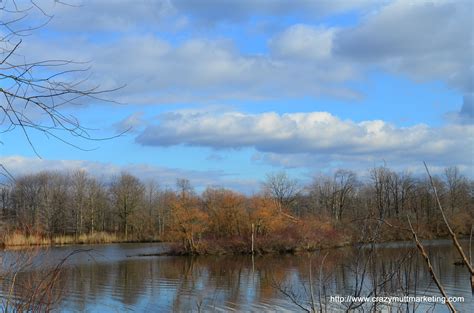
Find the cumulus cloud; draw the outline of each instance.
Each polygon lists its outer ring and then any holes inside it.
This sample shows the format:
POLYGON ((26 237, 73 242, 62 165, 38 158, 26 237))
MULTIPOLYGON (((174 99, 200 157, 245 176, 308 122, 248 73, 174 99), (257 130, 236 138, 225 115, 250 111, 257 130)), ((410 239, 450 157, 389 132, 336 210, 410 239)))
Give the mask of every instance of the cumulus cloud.
POLYGON ((111 163, 98 162, 82 160, 51 160, 18 156, 4 156, 0 158, 0 163, 15 177, 46 171, 72 172, 76 170, 83 170, 95 177, 107 181, 124 171, 128 172, 139 177, 142 181, 154 180, 163 187, 175 188, 177 178, 184 178, 189 179, 192 185, 201 191, 208 186, 217 186, 236 189, 248 193, 255 192, 258 188, 258 182, 250 179, 241 179, 228 174, 222 171, 206 171, 188 170, 173 168, 155 166, 147 164, 137 164, 119 165, 111 163))
POLYGON ((55 5, 57 12, 54 26, 60 36, 44 37, 41 42, 28 42, 23 49, 38 58, 69 58, 81 61, 90 59, 94 74, 90 80, 106 88, 128 85, 118 93, 122 103, 147 104, 182 102, 204 103, 236 100, 251 100, 331 96, 353 99, 361 96, 346 83, 355 81, 375 67, 422 81, 440 80, 464 94, 472 93, 474 68, 472 64, 473 44, 472 17, 473 5, 471 1, 443 1, 439 0, 415 2, 401 0, 388 2, 372 1, 249 1, 175 1, 144 2, 125 1, 112 5, 107 1, 85 2, 82 8, 74 8, 55 5), (307 24, 290 25, 279 33, 266 33, 268 50, 253 54, 243 53, 227 34, 214 30, 210 34, 193 32, 195 24, 188 20, 190 32, 162 29, 162 24, 171 25, 169 18, 186 20, 190 17, 212 21, 226 21, 238 23, 255 16, 261 19, 283 16, 287 17, 294 13, 316 16, 346 13, 358 8, 364 8, 361 22, 353 26, 327 27, 309 19, 303 19, 307 24), (70 25, 76 25, 82 31, 81 36, 67 36, 70 25))
POLYGON ((319 28, 301 24, 297 24, 288 28, 270 41, 270 47, 276 55, 285 58, 292 58, 307 60, 318 60, 330 58, 332 55, 332 46, 335 29, 319 28))
MULTIPOLYGON (((343 84, 354 78, 358 75, 351 65, 337 60, 328 61, 329 55, 327 46, 319 52, 319 59, 315 58, 310 62, 298 59, 304 55, 304 48, 298 48, 296 41, 291 48, 286 37, 274 41, 275 54, 242 54, 231 40, 188 39, 176 45, 150 34, 124 36, 119 40, 111 42, 90 42, 82 40, 71 40, 67 46, 62 43, 61 48, 50 53, 47 47, 56 46, 54 42, 42 41, 25 45, 21 51, 27 51, 36 58, 60 58, 65 55, 77 60, 90 60, 93 71, 88 83, 97 84, 104 88, 112 88, 127 85, 113 94, 121 103, 152 104, 183 102, 202 103, 212 101, 220 102, 239 99, 252 100, 271 99, 285 97, 312 97, 327 95, 352 99, 360 95, 343 84), (323 59, 324 53, 328 57, 323 59)), ((318 41, 324 41, 325 45, 329 44, 330 31, 321 31, 320 38, 312 41, 313 46, 318 45, 318 41)))
POLYGON ((357 122, 350 120, 343 120, 327 112, 294 113, 280 114, 270 112, 259 114, 248 114, 237 112, 214 113, 210 112, 193 113, 185 112, 175 112, 161 115, 158 124, 149 126, 135 139, 138 144, 153 146, 172 146, 176 145, 199 146, 217 149, 236 149, 250 147, 260 152, 284 155, 293 154, 307 154, 328 157, 332 160, 341 160, 345 158, 358 158, 367 162, 389 158, 417 162, 426 159, 453 164, 471 164, 471 149, 474 145, 474 126, 455 124, 437 128, 421 124, 405 127, 398 127, 380 120, 372 120, 357 122))
MULTIPOLYGON (((398 0, 386 5, 373 14, 368 14, 360 25, 339 31, 334 40, 334 54, 341 56, 353 61, 363 63, 369 66, 376 66, 393 73, 405 75, 419 81, 443 81, 453 88, 465 94, 474 93, 474 69, 473 65, 474 45, 474 36, 472 24, 472 13, 474 9, 474 2, 466 0, 456 1, 449 0, 415 1, 398 0)), ((461 114, 465 113, 466 107, 462 107, 461 114)), ((469 106, 469 102, 465 102, 465 106, 469 106)))

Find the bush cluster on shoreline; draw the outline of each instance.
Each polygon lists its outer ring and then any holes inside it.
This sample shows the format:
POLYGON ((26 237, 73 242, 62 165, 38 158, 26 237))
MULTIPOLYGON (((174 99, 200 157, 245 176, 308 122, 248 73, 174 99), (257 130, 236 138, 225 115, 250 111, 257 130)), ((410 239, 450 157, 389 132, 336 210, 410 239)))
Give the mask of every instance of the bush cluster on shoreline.
MULTIPOLYGON (((161 241, 174 243, 174 254, 209 254, 252 253, 252 237, 254 253, 273 253, 305 251, 360 242, 360 235, 368 228, 381 227, 377 240, 386 241, 410 239, 410 233, 405 231, 407 216, 412 220, 421 238, 441 238, 447 234, 428 180, 424 177, 417 177, 406 172, 394 172, 385 166, 369 170, 367 179, 361 180, 350 170, 338 170, 331 176, 319 176, 304 186, 283 173, 269 174, 259 193, 248 196, 229 189, 210 187, 198 195, 187 179, 178 179, 175 189, 164 189, 152 182, 143 182, 131 174, 124 173, 109 180, 99 180, 81 170, 71 173, 45 172, 19 177, 13 184, 0 187, 0 213, 4 222, 0 225, 0 236, 4 246, 49 245, 96 243, 161 241)), ((443 174, 435 177, 434 181, 447 216, 457 234, 468 235, 474 220, 472 188, 474 182, 465 177, 455 168, 448 168, 443 174)))

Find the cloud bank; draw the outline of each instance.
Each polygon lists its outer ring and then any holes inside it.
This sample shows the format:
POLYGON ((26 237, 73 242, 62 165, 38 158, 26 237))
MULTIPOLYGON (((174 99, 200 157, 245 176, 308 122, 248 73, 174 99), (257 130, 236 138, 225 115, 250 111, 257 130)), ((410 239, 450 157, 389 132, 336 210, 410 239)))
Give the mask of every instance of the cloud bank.
MULTIPOLYGON (((473 92, 473 31, 471 25, 474 2, 465 0, 457 1, 337 1, 230 1, 225 2, 211 0, 198 3, 194 1, 123 2, 113 6, 107 1, 85 2, 81 9, 56 5, 58 19, 51 27, 64 35, 43 38, 41 42, 31 43, 23 48, 38 57, 57 58, 69 56, 76 60, 90 60, 95 75, 90 79, 106 87, 128 85, 121 92, 120 101, 126 103, 144 103, 155 104, 181 102, 193 103, 290 98, 329 96, 350 99, 361 98, 359 92, 347 84, 359 80, 375 69, 386 71, 418 81, 442 81, 468 98, 473 92), (230 23, 243 31, 241 37, 246 35, 246 28, 253 26, 245 23, 257 17, 269 23, 275 23, 275 16, 289 17, 293 14, 316 16, 355 12, 360 16, 360 21, 353 26, 330 26, 319 22, 317 17, 303 19, 298 23, 278 26, 276 31, 267 31, 264 35, 268 39, 261 52, 242 52, 237 37, 218 35, 220 30, 196 30, 196 23, 230 23), (182 21, 177 29, 162 29, 163 25, 171 25, 170 18, 182 21), (73 35, 81 30, 81 36, 73 35)), ((465 110, 460 108, 459 114, 465 114, 465 110)))
POLYGON ((441 127, 432 127, 422 124, 405 127, 398 127, 380 120, 370 120, 358 122, 350 120, 343 120, 327 112, 292 113, 280 114, 273 112, 258 114, 247 114, 239 112, 175 112, 161 115, 157 124, 147 126, 136 138, 136 142, 143 145, 162 147, 180 145, 208 147, 214 149, 236 149, 252 147, 260 152, 276 154, 310 154, 338 159, 357 157, 366 160, 395 159, 418 162, 427 159, 448 163, 471 164, 471 149, 474 145, 474 125, 451 124, 441 127))
POLYGON ((8 156, 4 157, 0 157, 0 163, 15 177, 46 171, 72 172, 78 170, 83 170, 93 176, 106 182, 110 181, 110 179, 124 171, 133 174, 143 181, 153 180, 163 188, 174 188, 178 178, 185 178, 190 180, 191 184, 199 190, 202 190, 208 186, 215 186, 235 189, 243 192, 250 193, 258 191, 259 184, 256 180, 236 178, 222 171, 207 171, 189 170, 156 166, 145 164, 137 164, 119 165, 110 163, 80 160, 50 160, 17 156, 8 156))

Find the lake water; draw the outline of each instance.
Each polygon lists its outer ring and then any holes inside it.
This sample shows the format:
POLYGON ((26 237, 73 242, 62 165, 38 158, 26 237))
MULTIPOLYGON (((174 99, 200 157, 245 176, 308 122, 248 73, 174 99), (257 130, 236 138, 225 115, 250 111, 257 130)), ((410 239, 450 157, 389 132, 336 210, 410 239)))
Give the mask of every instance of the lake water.
MULTIPOLYGON (((369 246, 325 250, 309 254, 292 255, 239 256, 174 257, 166 256, 138 256, 166 250, 166 245, 157 243, 147 244, 121 244, 56 247, 41 251, 34 261, 37 270, 47 268, 75 249, 92 249, 72 256, 66 263, 61 287, 63 294, 59 311, 74 312, 187 312, 210 311, 225 312, 229 311, 244 312, 292 312, 301 310, 292 300, 305 307, 309 305, 312 293, 317 305, 321 304, 327 312, 344 311, 350 303, 330 303, 330 296, 353 296, 358 289, 362 296, 368 295, 440 295, 412 242, 379 244, 374 255, 369 246), (373 285, 378 286, 375 294, 373 285)), ((453 264, 459 257, 448 240, 425 241, 433 265, 449 296, 464 296, 464 302, 455 304, 460 312, 474 312, 473 298, 467 268, 453 264)), ((387 311, 399 309, 412 312, 448 312, 443 304, 412 303, 408 305, 378 306, 376 310, 387 311)), ((2 257, 4 263, 13 258, 20 252, 4 251, 2 257)), ((3 283, 2 294, 8 293, 8 284, 3 283)), ((359 310, 373 310, 366 303, 359 310)), ((19 277, 31 275, 30 270, 25 270, 19 277)))

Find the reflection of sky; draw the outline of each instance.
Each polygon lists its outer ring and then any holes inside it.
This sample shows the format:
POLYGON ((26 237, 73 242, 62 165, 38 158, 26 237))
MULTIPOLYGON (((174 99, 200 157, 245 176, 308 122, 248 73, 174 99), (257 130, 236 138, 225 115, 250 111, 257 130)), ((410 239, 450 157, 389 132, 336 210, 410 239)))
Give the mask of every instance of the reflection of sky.
MULTIPOLYGON (((177 311, 197 310, 197 305, 201 304, 203 309, 227 310, 232 309, 239 311, 281 309, 290 311, 295 309, 291 302, 271 286, 271 278, 275 279, 297 294, 301 301, 307 301, 309 289, 309 260, 307 255, 291 256, 255 256, 255 272, 253 276, 251 258, 246 256, 222 257, 206 257, 191 259, 184 257, 136 257, 137 254, 157 252, 161 244, 120 244, 114 245, 95 246, 96 263, 87 257, 79 255, 66 268, 67 278, 64 297, 61 307, 61 311, 71 311, 84 310, 89 312, 130 311, 177 311)), ((319 290, 319 271, 322 257, 328 252, 323 268, 323 273, 327 295, 349 295, 355 284, 355 277, 351 269, 354 265, 354 256, 349 248, 343 248, 312 254, 311 259, 313 267, 312 276, 316 297, 319 290)), ((465 268, 453 266, 453 262, 458 259, 457 252, 452 248, 450 241, 432 241, 426 243, 433 265, 449 295, 465 297, 466 301, 458 307, 463 311, 470 311, 472 304, 469 278, 465 268)), ((402 254, 406 255, 413 244, 390 244, 386 247, 382 245, 378 255, 380 261, 388 269, 402 254)), ((423 260, 416 255, 418 266, 417 295, 439 295, 437 290, 424 266, 423 260)), ((74 249, 74 247, 51 248, 49 255, 58 257, 74 249)), ((365 282, 364 296, 369 292, 372 276, 370 267, 365 282)), ((444 307, 439 304, 434 312, 444 312, 444 307)))
MULTIPOLYGON (((309 259, 308 255, 290 256, 256 256, 254 264, 256 272, 252 272, 252 259, 246 256, 222 257, 205 257, 192 259, 184 257, 137 257, 137 254, 154 253, 161 249, 159 244, 114 244, 115 245, 79 246, 83 248, 93 248, 94 262, 88 255, 80 254, 69 261, 65 272, 66 278, 64 290, 64 297, 61 306, 62 311, 71 312, 82 310, 89 312, 130 311, 177 311, 197 310, 197 305, 201 304, 203 309, 215 309, 224 311, 234 309, 238 311, 283 309, 291 311, 295 309, 288 299, 271 286, 272 278, 288 287, 304 301, 308 300, 309 282, 309 259)), ((322 272, 327 295, 351 295, 355 286, 354 262, 355 258, 349 248, 343 248, 311 254, 313 282, 315 295, 319 290, 320 265, 323 256, 327 253, 322 272)), ((466 268, 454 266, 453 262, 459 259, 449 240, 426 242, 432 263, 449 295, 465 297, 466 302, 458 305, 461 311, 471 311, 472 301, 469 278, 466 268)), ((409 251, 415 252, 415 259, 418 265, 410 265, 412 269, 418 267, 417 295, 438 295, 438 292, 416 251, 411 243, 381 244, 379 252, 378 274, 381 278, 382 263, 386 270, 393 266, 404 271, 405 267, 398 264, 397 259, 408 254, 409 251)), ((51 248, 46 254, 49 261, 57 259, 78 247, 51 248)), ((364 296, 369 292, 374 268, 369 267, 365 281, 364 296)), ((444 312, 443 305, 437 305, 435 312, 444 312)), ((10 256, 17 252, 9 251, 10 256)), ((429 307, 421 305, 420 309, 429 307)), ((362 248, 363 253, 369 251, 362 248)), ((397 295, 391 292, 387 295, 397 295)))

